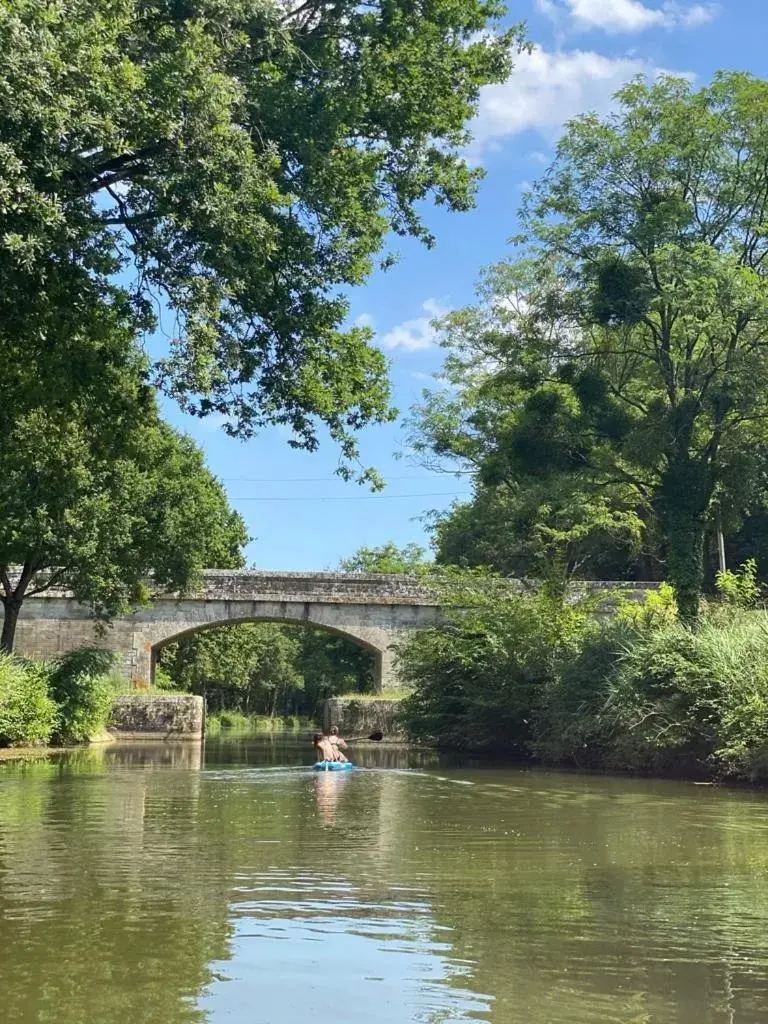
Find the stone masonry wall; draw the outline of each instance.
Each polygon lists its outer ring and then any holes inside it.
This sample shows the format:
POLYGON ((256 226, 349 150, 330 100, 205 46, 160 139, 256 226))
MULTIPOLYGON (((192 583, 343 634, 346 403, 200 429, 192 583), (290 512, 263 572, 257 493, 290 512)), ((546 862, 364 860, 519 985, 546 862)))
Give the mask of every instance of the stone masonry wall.
POLYGON ((382 742, 401 742, 406 739, 406 735, 398 719, 399 701, 390 699, 357 700, 341 697, 328 699, 324 702, 323 717, 323 730, 328 731, 332 725, 338 726, 341 735, 365 737, 378 731, 383 733, 382 742))
POLYGON ((115 739, 157 739, 162 740, 201 739, 204 732, 204 704, 202 696, 189 695, 152 694, 130 694, 119 696, 115 699, 107 729, 115 739))

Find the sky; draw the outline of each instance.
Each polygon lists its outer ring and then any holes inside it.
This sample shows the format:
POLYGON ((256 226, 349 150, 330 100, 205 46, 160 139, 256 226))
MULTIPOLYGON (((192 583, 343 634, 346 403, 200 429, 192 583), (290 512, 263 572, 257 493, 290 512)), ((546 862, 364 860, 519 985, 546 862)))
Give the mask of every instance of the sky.
POLYGON ((164 407, 168 419, 191 434, 204 449, 211 469, 224 483, 232 505, 243 515, 252 539, 246 551, 248 564, 265 570, 329 570, 361 546, 414 542, 430 547, 425 513, 446 508, 471 491, 468 479, 433 473, 415 463, 408 452, 403 418, 431 382, 443 359, 432 319, 471 301, 480 269, 509 255, 521 193, 545 170, 565 121, 585 111, 609 112, 616 89, 638 74, 678 73, 703 86, 719 68, 738 69, 766 77, 765 41, 768 30, 768 0, 724 0, 720 3, 669 0, 509 0, 509 22, 526 21, 528 38, 537 45, 532 54, 519 56, 509 82, 483 89, 468 158, 485 169, 475 209, 462 215, 427 209, 425 219, 438 241, 430 251, 415 241, 398 239, 392 244, 400 262, 351 293, 350 319, 375 327, 377 342, 390 360, 394 403, 401 413, 396 423, 366 429, 360 436, 363 464, 376 466, 388 484, 379 495, 334 476, 339 457, 330 441, 314 454, 292 451, 281 429, 266 430, 248 443, 227 437, 215 419, 193 420, 167 401, 164 407))

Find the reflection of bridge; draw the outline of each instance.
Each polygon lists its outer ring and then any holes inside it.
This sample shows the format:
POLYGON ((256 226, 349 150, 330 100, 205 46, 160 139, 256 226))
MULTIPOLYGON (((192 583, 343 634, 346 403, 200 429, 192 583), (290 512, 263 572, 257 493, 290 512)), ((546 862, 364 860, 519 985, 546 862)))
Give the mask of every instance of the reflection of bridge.
POLYGON ((116 619, 101 636, 87 609, 66 592, 46 592, 26 601, 18 624, 16 645, 17 653, 33 657, 52 657, 80 646, 91 645, 109 648, 120 655, 122 673, 137 681, 151 680, 156 652, 164 644, 196 630, 231 623, 268 620, 323 628, 357 642, 376 654, 376 688, 398 685, 393 668, 393 645, 409 631, 435 624, 439 615, 436 598, 416 577, 343 573, 289 573, 211 570, 205 573, 200 588, 185 595, 158 595, 152 605, 137 609, 132 615, 116 619))

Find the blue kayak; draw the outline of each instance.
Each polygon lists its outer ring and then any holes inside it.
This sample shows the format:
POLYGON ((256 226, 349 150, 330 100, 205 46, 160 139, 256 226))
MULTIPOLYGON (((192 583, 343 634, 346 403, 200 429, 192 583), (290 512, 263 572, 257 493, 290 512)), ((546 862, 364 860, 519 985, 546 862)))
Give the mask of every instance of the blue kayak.
POLYGON ((314 770, 319 771, 335 771, 350 770, 354 768, 353 762, 339 762, 327 761, 323 760, 314 764, 314 770))

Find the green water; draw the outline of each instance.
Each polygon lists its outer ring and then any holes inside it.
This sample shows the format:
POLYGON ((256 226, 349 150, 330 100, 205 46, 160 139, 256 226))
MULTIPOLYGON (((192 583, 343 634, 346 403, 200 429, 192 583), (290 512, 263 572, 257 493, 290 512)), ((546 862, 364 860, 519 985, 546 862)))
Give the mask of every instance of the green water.
POLYGON ((46 762, 0 765, 0 1022, 7 1024, 179 1024, 189 1022, 388 1024, 488 1021, 504 1024, 755 1024, 768 1021, 768 795, 683 784, 440 764, 429 754, 371 747, 356 756, 369 770, 320 776, 301 766, 313 760, 308 747, 260 738, 209 743, 203 756, 197 745, 140 747, 85 751, 46 762))

